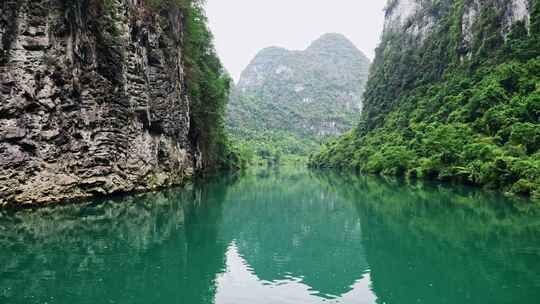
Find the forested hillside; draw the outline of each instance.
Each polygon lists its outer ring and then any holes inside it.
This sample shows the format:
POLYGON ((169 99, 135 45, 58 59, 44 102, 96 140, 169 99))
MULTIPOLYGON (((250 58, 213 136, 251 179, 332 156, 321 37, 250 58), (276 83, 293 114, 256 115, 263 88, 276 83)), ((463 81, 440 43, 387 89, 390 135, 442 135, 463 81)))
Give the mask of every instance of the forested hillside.
POLYGON ((233 91, 229 105, 227 126, 234 139, 253 152, 264 158, 279 158, 279 155, 296 155, 305 156, 319 148, 320 144, 329 138, 337 136, 347 131, 357 122, 361 107, 361 98, 367 78, 370 63, 367 57, 360 51, 344 36, 337 34, 327 34, 313 42, 305 51, 291 51, 281 48, 273 47, 262 50, 243 72, 237 86, 233 91))
POLYGON ((540 196, 540 0, 485 1, 465 0, 420 1, 410 0, 390 0, 387 5, 385 29, 371 72, 364 97, 364 108, 359 125, 352 131, 330 143, 319 153, 311 157, 310 165, 318 167, 352 167, 367 172, 463 182, 526 195, 540 196))

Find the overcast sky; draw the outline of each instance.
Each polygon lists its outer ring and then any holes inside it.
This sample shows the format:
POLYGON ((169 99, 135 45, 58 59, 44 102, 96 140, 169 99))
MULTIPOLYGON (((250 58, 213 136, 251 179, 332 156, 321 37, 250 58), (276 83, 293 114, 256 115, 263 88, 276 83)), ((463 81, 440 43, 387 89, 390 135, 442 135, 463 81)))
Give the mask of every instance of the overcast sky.
POLYGON ((206 10, 211 29, 215 37, 216 48, 225 66, 237 81, 241 73, 261 48, 272 46, 280 46, 288 49, 299 50, 305 49, 311 42, 325 33, 332 32, 344 34, 362 51, 371 59, 374 55, 374 50, 378 43, 382 29, 384 16, 383 9, 387 0, 207 0, 206 10))

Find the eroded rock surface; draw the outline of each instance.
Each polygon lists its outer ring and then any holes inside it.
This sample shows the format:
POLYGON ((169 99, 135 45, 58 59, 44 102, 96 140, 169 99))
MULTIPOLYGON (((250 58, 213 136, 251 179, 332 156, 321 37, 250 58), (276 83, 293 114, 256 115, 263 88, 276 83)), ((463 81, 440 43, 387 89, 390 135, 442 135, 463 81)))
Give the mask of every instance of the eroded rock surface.
POLYGON ((38 204, 119 192, 148 190, 181 183, 193 172, 194 156, 189 139, 189 100, 186 93, 182 60, 182 10, 170 10, 159 15, 145 8, 140 0, 83 1, 67 0, 19 0, 0 2, 0 205, 38 204))

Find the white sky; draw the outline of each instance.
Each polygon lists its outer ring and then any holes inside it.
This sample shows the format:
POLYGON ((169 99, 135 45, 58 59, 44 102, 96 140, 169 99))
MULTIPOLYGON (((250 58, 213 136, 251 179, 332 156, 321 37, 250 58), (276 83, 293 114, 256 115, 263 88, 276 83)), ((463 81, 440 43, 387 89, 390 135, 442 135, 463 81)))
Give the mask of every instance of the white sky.
POLYGON ((215 43, 217 51, 226 68, 237 82, 242 71, 261 49, 272 46, 279 46, 294 50, 303 50, 314 40, 323 34, 332 32, 344 34, 361 50, 370 58, 374 58, 374 50, 378 44, 383 25, 385 0, 207 0, 206 9, 210 27, 215 37, 215 43))

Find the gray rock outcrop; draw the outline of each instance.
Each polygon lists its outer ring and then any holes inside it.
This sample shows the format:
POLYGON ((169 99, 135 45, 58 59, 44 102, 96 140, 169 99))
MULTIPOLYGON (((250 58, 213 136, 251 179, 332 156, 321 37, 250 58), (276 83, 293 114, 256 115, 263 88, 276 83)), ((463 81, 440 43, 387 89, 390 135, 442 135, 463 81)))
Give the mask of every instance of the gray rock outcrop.
POLYGON ((188 136, 190 123, 190 105, 184 80, 182 42, 183 30, 183 16, 180 8, 157 14, 146 8, 141 0, 21 0, 13 1, 7 0, 0 3, 0 206, 19 206, 25 204, 39 204, 120 192, 149 190, 181 183, 194 172, 195 154, 188 136))

